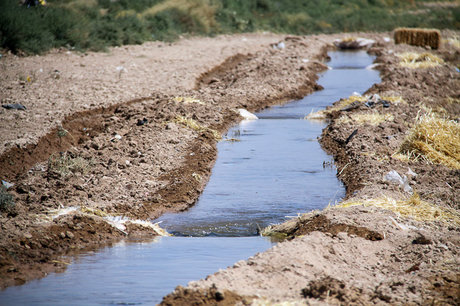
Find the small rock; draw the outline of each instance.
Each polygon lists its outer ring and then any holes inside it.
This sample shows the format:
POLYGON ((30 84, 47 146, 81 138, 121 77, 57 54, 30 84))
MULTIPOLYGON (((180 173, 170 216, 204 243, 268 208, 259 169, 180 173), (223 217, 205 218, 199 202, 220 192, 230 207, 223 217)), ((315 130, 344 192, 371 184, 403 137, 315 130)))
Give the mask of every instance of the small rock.
POLYGON ((66 234, 63 232, 62 231, 59 235, 60 237, 64 239, 65 237, 66 239, 66 234))
POLYGON ((25 233, 24 236, 24 238, 29 239, 33 238, 31 237, 33 236, 29 233, 25 233))
POLYGON ((136 125, 138 126, 141 126, 148 123, 148 119, 144 118, 142 120, 140 119, 139 118, 136 125))
POLYGON ((74 234, 72 232, 68 231, 66 231, 66 235, 69 239, 73 239, 74 238, 74 234))

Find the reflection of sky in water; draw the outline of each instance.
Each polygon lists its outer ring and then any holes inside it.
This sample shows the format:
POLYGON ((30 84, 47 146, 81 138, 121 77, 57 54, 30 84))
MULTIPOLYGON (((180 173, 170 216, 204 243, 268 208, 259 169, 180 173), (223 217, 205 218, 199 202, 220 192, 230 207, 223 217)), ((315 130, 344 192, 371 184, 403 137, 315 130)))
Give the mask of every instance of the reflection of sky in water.
MULTIPOLYGON (((321 208, 343 196, 345 190, 335 177, 335 169, 323 168, 323 161, 331 161, 316 141, 326 123, 301 119, 310 112, 318 110, 356 91, 361 93, 379 80, 377 71, 358 69, 370 65, 372 60, 365 52, 351 53, 333 53, 329 55, 335 61, 328 64, 334 68, 323 73, 319 82, 325 89, 298 101, 264 110, 258 114, 262 120, 243 122, 229 131, 229 137, 240 138, 240 142, 220 142, 218 158, 211 179, 197 205, 185 213, 163 216, 164 225, 183 234, 252 235, 256 233, 257 227, 285 220, 285 216, 290 216, 313 209, 321 208), (345 66, 353 69, 338 69, 345 66)), ((19 287, 10 287, 0 293, 0 305, 111 305, 116 304, 129 305, 157 303, 178 285, 185 285, 188 281, 202 278, 237 261, 269 248, 272 244, 264 238, 255 236, 234 238, 194 237, 166 237, 157 239, 155 243, 134 243, 107 248, 97 253, 80 256, 65 273, 55 274, 19 287)))
POLYGON ((107 248, 98 253, 79 256, 65 273, 53 274, 43 279, 30 282, 23 286, 11 287, 0 293, 0 305, 111 305, 135 305, 142 304, 153 305, 160 302, 163 296, 173 291, 177 285, 185 286, 190 280, 203 278, 242 259, 246 259, 258 252, 268 249, 272 244, 266 239, 259 237, 221 238, 209 238, 162 237, 151 243, 130 243, 107 248))

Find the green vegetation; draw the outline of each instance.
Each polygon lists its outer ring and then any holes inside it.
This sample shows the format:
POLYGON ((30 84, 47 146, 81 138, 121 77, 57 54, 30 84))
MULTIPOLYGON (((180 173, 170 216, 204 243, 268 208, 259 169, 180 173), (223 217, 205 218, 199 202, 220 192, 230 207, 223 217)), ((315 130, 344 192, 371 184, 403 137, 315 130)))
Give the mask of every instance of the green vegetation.
POLYGON ((181 35, 213 35, 224 33, 263 31, 297 34, 327 33, 361 31, 383 31, 401 27, 460 28, 460 6, 449 7, 432 5, 426 6, 423 1, 365 0, 312 0, 306 1, 282 0, 49 0, 46 6, 27 7, 19 5, 17 0, 1 0, 0 5, 0 47, 17 52, 29 54, 39 53, 54 47, 63 47, 82 50, 103 50, 107 47, 128 44, 138 44, 148 40, 159 40, 170 41, 176 39, 181 35))

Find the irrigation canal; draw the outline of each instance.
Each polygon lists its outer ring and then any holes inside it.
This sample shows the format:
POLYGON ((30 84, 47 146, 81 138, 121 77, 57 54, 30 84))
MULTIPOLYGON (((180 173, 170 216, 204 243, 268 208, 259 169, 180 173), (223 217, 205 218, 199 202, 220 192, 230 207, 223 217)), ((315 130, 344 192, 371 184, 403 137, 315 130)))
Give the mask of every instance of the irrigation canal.
POLYGON ((10 287, 0 293, 0 305, 65 305, 100 304, 132 305, 157 303, 178 285, 186 285, 189 281, 198 279, 271 247, 272 243, 269 239, 258 236, 258 229, 273 223, 283 222, 287 217, 315 209, 320 209, 344 197, 344 186, 337 180, 335 168, 322 166, 332 159, 321 148, 317 140, 326 122, 304 120, 305 116, 355 92, 362 93, 375 83, 380 82, 379 72, 365 68, 372 64, 374 58, 363 51, 353 52, 330 52, 331 61, 327 64, 332 68, 321 74, 319 83, 325 88, 300 100, 269 108, 257 114, 259 120, 246 120, 229 130, 227 137, 238 141, 221 141, 218 145, 218 157, 209 182, 196 205, 184 213, 163 215, 158 221, 175 237, 160 237, 151 241, 135 242, 123 242, 95 253, 83 254, 76 258, 64 273, 54 274, 42 279, 29 282, 22 286, 10 287))

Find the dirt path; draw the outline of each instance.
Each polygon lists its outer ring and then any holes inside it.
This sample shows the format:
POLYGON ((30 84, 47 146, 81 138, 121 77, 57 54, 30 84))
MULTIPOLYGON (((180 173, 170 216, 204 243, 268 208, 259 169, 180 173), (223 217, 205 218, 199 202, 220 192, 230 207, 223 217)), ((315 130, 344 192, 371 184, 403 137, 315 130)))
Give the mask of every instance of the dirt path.
MULTIPOLYGON (((3 77, 0 81, 2 103, 21 103, 28 107, 26 111, 0 109, 0 125, 2 144, 0 159, 1 179, 16 184, 7 191, 15 197, 15 206, 2 206, 0 249, 0 283, 2 287, 18 284, 66 268, 61 256, 102 246, 127 236, 159 235, 162 231, 147 221, 167 211, 182 211, 193 205, 206 184, 216 157, 216 142, 229 126, 240 119, 235 109, 244 108, 253 111, 275 103, 301 97, 317 89, 317 73, 327 67, 322 63, 333 41, 344 35, 299 37, 254 34, 183 40, 171 45, 156 43, 116 48, 107 54, 80 54, 57 52, 38 57, 20 58, 6 56, 0 61, 3 77)), ((362 104, 348 112, 332 111, 327 115, 333 119, 322 138, 323 147, 334 155, 340 177, 346 185, 348 199, 357 202, 379 197, 402 201, 410 197, 396 185, 384 181, 383 176, 393 169, 404 175, 411 168, 418 176, 409 176, 411 185, 423 200, 455 212, 450 223, 413 221, 382 209, 359 206, 306 215, 274 230, 290 237, 300 236, 250 260, 191 285, 189 289, 179 289, 164 301, 168 304, 189 303, 198 299, 229 304, 258 295, 264 299, 277 301, 294 300, 303 301, 352 302, 423 303, 433 300, 455 303, 455 290, 458 286, 458 223, 453 223, 458 206, 459 171, 421 161, 408 163, 393 157, 419 112, 440 106, 452 118, 459 117, 458 100, 459 77, 451 60, 458 60, 459 51, 448 45, 436 53, 448 63, 430 70, 413 70, 400 67, 395 53, 410 50, 422 52, 427 50, 396 45, 383 39, 390 34, 365 34, 378 42, 372 50, 378 55, 383 82, 369 91, 383 96, 402 97, 406 103, 392 103, 388 109, 379 104, 372 111, 382 115, 391 114, 394 118, 377 124, 355 125, 353 115, 370 111, 362 104)))

